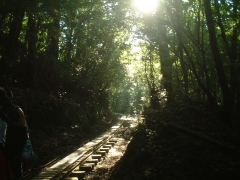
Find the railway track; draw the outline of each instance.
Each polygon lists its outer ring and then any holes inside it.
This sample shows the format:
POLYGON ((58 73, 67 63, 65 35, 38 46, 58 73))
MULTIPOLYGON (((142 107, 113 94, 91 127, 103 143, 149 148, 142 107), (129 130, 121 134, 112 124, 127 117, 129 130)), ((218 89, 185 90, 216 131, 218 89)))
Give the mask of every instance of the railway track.
MULTIPOLYGON (((121 137, 125 137, 126 140, 132 135, 128 136, 134 128, 131 128, 133 119, 126 119, 119 122, 108 131, 89 142, 72 153, 64 157, 60 157, 55 159, 44 166, 40 167, 38 170, 27 175, 24 179, 27 180, 53 180, 75 180, 84 179, 96 166, 104 157, 120 138, 121 137)), ((234 147, 206 136, 200 134, 194 131, 179 125, 169 124, 163 124, 172 131, 178 134, 182 134, 207 141, 221 148, 228 149, 226 150, 234 151, 235 149, 234 147)), ((104 164, 104 161, 100 162, 104 164)))
POLYGON ((119 122, 106 132, 89 142, 84 145, 75 151, 68 155, 63 157, 59 157, 55 159, 43 166, 38 168, 33 171, 28 173, 24 176, 24 180, 74 180, 83 179, 87 174, 93 170, 95 165, 104 158, 106 154, 114 145, 118 140, 117 135, 121 134, 122 136, 126 135, 129 130, 131 125, 132 119, 125 119, 123 120, 119 120, 119 122))

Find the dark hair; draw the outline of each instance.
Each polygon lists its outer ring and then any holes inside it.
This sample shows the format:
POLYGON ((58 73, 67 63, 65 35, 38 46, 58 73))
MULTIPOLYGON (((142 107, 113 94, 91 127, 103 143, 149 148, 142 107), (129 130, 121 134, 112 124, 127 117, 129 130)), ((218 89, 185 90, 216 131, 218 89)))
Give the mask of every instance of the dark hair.
POLYGON ((6 102, 7 96, 7 94, 5 90, 3 90, 5 89, 0 87, 0 105, 2 105, 6 102))

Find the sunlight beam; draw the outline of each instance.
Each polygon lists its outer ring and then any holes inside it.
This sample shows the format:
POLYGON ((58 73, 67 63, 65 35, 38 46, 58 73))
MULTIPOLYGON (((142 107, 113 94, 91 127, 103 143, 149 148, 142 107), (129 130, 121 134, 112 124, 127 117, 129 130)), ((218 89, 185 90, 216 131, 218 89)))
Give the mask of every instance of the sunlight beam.
POLYGON ((149 12, 154 11, 156 8, 158 4, 159 0, 134 0, 134 6, 139 10, 146 13, 149 12))

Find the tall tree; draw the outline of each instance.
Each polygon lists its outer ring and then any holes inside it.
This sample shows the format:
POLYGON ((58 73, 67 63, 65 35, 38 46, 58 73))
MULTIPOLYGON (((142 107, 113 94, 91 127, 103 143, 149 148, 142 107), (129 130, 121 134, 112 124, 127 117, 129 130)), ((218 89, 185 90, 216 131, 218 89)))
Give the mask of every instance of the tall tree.
POLYGON ((222 58, 220 54, 219 46, 218 44, 214 21, 211 6, 211 2, 206 0, 204 0, 204 2, 206 17, 209 34, 210 43, 213 57, 214 60, 217 73, 220 86, 222 91, 223 97, 223 114, 225 119, 229 121, 229 118, 231 121, 233 117, 230 117, 233 115, 234 105, 234 94, 231 94, 230 88, 229 88, 226 75, 224 70, 222 58))

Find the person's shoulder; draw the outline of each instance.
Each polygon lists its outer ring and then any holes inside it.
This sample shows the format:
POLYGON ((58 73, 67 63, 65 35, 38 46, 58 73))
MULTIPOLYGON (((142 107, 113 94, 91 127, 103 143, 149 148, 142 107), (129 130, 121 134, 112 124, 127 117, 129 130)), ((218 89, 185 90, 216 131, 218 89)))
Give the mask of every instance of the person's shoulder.
POLYGON ((9 114, 14 114, 18 113, 18 112, 20 108, 20 106, 16 105, 11 103, 10 107, 9 108, 9 112, 8 110, 9 113, 7 114, 11 113, 9 114))

